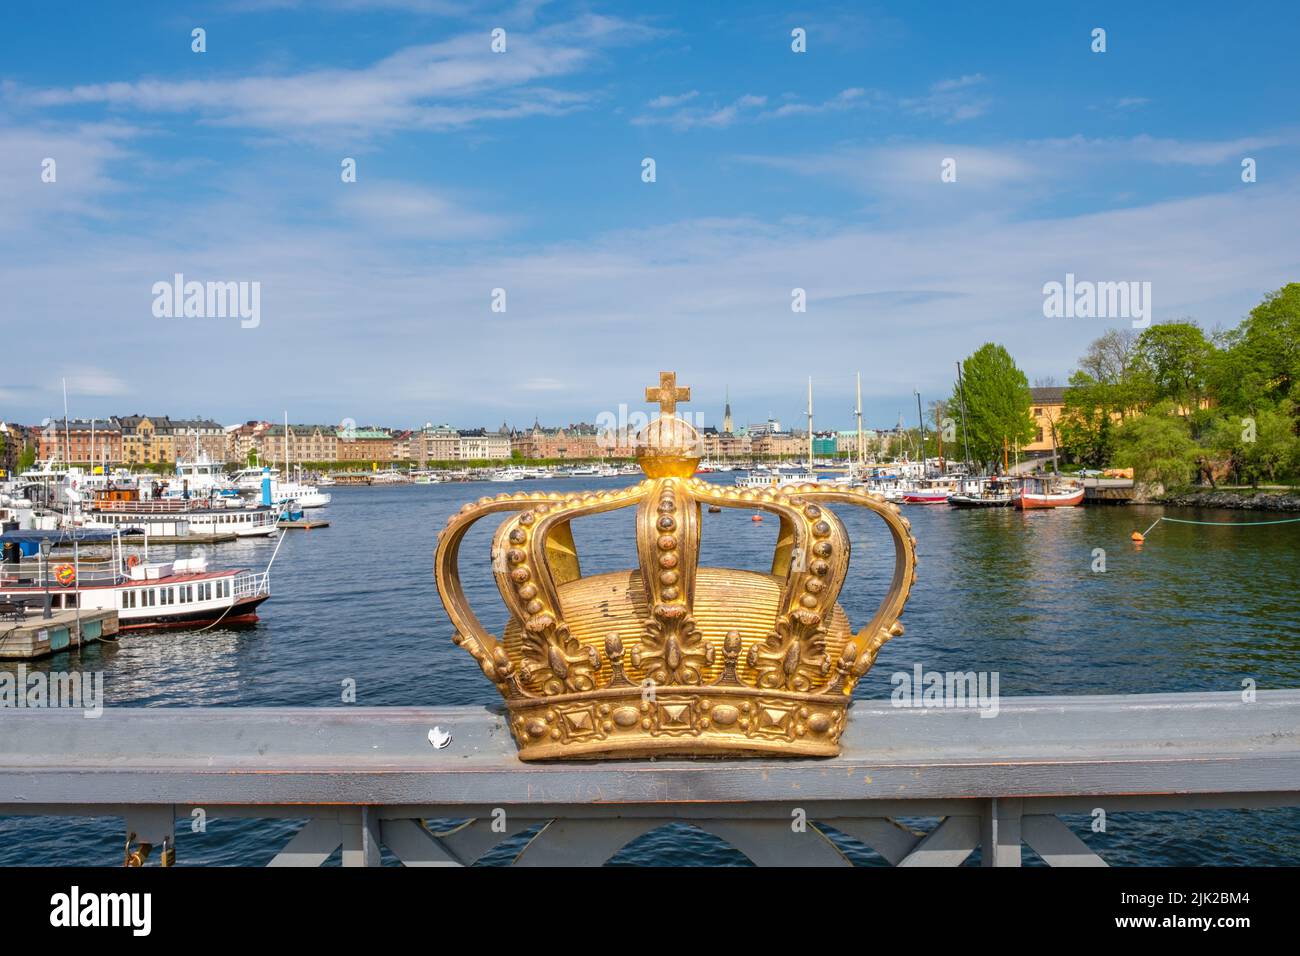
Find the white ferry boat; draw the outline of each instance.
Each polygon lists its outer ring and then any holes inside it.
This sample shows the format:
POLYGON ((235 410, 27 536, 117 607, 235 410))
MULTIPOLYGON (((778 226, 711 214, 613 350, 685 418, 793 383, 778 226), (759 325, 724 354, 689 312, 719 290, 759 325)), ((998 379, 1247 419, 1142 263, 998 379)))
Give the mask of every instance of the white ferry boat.
POLYGON ((120 630, 195 627, 218 623, 235 625, 257 621, 256 609, 270 596, 269 572, 244 569, 210 571, 204 557, 150 563, 147 553, 126 555, 120 534, 102 531, 63 531, 9 531, 0 534, 0 602, 25 604, 28 610, 42 609, 47 589, 53 609, 117 610, 120 630), (47 561, 42 562, 38 549, 44 540, 53 546, 47 561), (76 551, 66 550, 75 541, 76 551))
POLYGON ((787 485, 814 484, 824 483, 820 477, 814 474, 786 473, 767 471, 753 471, 734 479, 735 487, 745 489, 775 488, 787 485))
POLYGON ((264 478, 270 477, 271 483, 270 496, 275 503, 292 500, 303 509, 324 507, 330 503, 332 496, 327 492, 321 492, 316 485, 294 480, 282 481, 279 469, 267 467, 241 469, 232 476, 234 483, 240 491, 247 493, 261 493, 264 478))
POLYGON ((80 528, 142 533, 153 539, 180 538, 195 536, 270 536, 277 533, 278 508, 263 505, 245 506, 236 498, 233 505, 222 499, 213 500, 153 499, 141 500, 101 498, 87 503, 86 508, 71 521, 80 528))
POLYGON ((194 460, 177 460, 175 477, 168 482, 167 497, 202 497, 235 496, 240 491, 235 481, 224 474, 224 467, 222 463, 212 462, 205 454, 194 460))

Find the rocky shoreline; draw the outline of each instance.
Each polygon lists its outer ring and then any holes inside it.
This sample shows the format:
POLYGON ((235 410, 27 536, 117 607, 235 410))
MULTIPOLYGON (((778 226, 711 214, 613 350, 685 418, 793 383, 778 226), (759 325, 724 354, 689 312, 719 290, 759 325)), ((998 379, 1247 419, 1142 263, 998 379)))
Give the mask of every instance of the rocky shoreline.
POLYGON ((1134 503, 1160 504, 1170 506, 1196 508, 1210 508, 1280 512, 1300 512, 1300 494, 1269 492, 1247 493, 1211 490, 1166 492, 1162 489, 1151 489, 1145 494, 1139 493, 1134 499, 1134 503))

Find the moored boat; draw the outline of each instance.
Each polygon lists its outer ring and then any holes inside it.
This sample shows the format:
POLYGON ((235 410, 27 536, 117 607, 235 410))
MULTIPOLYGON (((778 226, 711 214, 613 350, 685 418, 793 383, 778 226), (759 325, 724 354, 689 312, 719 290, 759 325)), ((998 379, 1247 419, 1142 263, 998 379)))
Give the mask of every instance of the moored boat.
POLYGON ((944 504, 956 489, 955 479, 945 477, 937 478, 925 479, 917 483, 916 487, 903 493, 901 499, 905 504, 944 504))
POLYGON ((80 528, 141 533, 155 540, 200 536, 235 537, 266 536, 275 534, 279 510, 268 506, 232 507, 222 499, 211 501, 186 501, 181 499, 119 500, 101 498, 88 505, 85 511, 72 520, 80 528))
POLYGON ((1082 503, 1084 496, 1084 487, 1067 483, 1058 478, 1029 478, 1025 479, 1015 497, 1014 504, 1017 509, 1026 510, 1076 506, 1082 503))
POLYGON ((984 508, 1011 507, 1014 503, 1016 494, 1015 487, 1010 481, 1000 478, 972 478, 961 480, 957 489, 948 499, 948 503, 952 508, 984 508))
POLYGON ((11 531, 0 533, 0 602, 25 603, 29 610, 42 608, 48 590, 52 609, 117 610, 120 630, 198 627, 216 623, 243 624, 257 621, 256 609, 270 596, 269 567, 262 572, 246 569, 208 570, 206 557, 150 562, 147 554, 125 554, 121 533, 106 531, 11 531), (43 540, 62 550, 42 561, 37 552, 43 540), (78 549, 71 554, 65 552, 70 544, 78 549), (80 553, 82 545, 91 551, 80 553))

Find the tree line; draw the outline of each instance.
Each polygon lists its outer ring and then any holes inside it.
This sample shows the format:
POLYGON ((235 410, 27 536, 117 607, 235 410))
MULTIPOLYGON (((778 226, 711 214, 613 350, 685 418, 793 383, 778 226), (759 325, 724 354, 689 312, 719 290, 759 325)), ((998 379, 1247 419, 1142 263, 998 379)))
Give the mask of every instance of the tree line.
MULTIPOLYGON (((1174 486, 1197 480, 1213 483, 1226 480, 1254 485, 1294 479, 1300 470, 1300 283, 1291 283, 1266 295, 1237 327, 1207 331, 1191 319, 1155 324, 1143 330, 1111 329, 1090 344, 1069 379, 1059 420, 1051 422, 1052 439, 1062 461, 1088 467, 1133 467, 1137 478, 1174 486)), ((957 442, 969 445, 972 460, 990 465, 1001 460, 1004 439, 1012 445, 1029 443, 1035 435, 1028 381, 1004 347, 988 342, 964 361, 962 382, 945 406, 950 416, 964 408, 965 428, 958 421, 957 442)))

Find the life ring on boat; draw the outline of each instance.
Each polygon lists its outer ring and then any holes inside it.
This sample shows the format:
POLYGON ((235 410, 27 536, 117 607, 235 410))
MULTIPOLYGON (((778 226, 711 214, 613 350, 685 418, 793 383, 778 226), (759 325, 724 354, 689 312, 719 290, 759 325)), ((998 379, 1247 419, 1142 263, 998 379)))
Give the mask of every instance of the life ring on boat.
POLYGON ((75 582, 76 574, 74 567, 71 565, 66 564, 55 567, 55 577, 57 582, 61 585, 65 587, 69 586, 75 582))
POLYGON ((138 566, 140 562, 140 559, 138 555, 132 554, 127 557, 126 564, 128 568, 132 568, 138 566))

